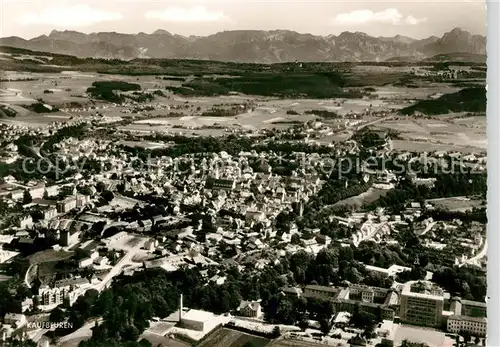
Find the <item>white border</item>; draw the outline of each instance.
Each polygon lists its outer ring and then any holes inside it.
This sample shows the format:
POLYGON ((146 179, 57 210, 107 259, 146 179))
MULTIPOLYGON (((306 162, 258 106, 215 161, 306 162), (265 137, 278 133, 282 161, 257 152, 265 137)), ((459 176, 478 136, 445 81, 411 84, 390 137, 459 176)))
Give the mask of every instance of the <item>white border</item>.
POLYGON ((500 278, 500 257, 498 252, 500 244, 499 226, 500 222, 500 186, 499 182, 500 164, 500 131, 499 110, 499 61, 499 41, 500 25, 499 21, 500 7, 498 0, 487 0, 487 7, 488 28, 487 37, 487 123, 488 145, 488 179, 487 208, 488 223, 487 227, 488 233, 488 264, 487 268, 488 288, 488 325, 487 346, 500 346, 500 278))

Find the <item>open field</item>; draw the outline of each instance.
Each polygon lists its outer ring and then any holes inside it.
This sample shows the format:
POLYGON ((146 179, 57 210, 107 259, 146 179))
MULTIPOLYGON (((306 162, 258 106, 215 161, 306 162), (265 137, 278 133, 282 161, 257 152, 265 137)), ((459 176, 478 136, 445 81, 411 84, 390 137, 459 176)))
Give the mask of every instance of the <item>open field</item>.
POLYGON ((388 190, 374 188, 370 188, 366 191, 359 195, 337 202, 334 206, 356 206, 357 209, 365 204, 368 204, 375 201, 381 197, 387 194, 388 190))
POLYGON ((454 151, 460 151, 474 153, 478 153, 486 150, 487 146, 486 128, 485 117, 479 116, 466 118, 442 119, 439 117, 428 118, 410 117, 399 117, 393 120, 389 120, 378 123, 374 128, 381 129, 391 129, 397 131, 400 135, 402 139, 393 141, 395 150, 412 151, 431 151, 435 150, 454 151))
MULTIPOLYGON (((0 122, 19 126, 44 127, 54 122, 70 122, 74 116, 85 117, 101 113, 110 118, 130 120, 130 124, 119 126, 118 129, 137 133, 164 132, 193 136, 219 136, 238 131, 254 132, 265 129, 286 129, 299 123, 321 118, 305 112, 313 110, 334 112, 341 116, 353 113, 359 115, 357 120, 367 122, 376 119, 370 112, 393 114, 419 100, 427 100, 431 96, 458 92, 460 88, 451 84, 425 81, 417 88, 410 88, 396 82, 398 78, 412 71, 426 69, 431 65, 412 65, 362 64, 350 66, 342 77, 336 73, 330 74, 336 64, 321 64, 291 73, 294 77, 287 82, 292 91, 305 75, 313 75, 333 89, 326 97, 312 84, 301 95, 286 94, 276 82, 274 77, 286 76, 287 65, 248 65, 214 62, 179 61, 173 60, 162 65, 162 71, 151 75, 144 74, 130 75, 113 74, 115 67, 86 69, 79 64, 80 71, 56 69, 52 72, 27 72, 7 71, 1 76, 6 80, 4 89, 0 90, 0 103, 7 103, 17 111, 16 118, 4 117, 0 122), (142 90, 151 93, 156 90, 161 90, 164 96, 155 95, 148 112, 133 110, 135 106, 129 103, 121 106, 98 100, 91 100, 85 96, 87 90, 95 81, 112 81, 138 84, 142 90), (233 107, 250 103, 252 110, 234 116, 224 117, 201 116, 204 112, 217 108, 233 107), (70 110, 44 114, 36 114, 24 108, 38 98, 49 104, 70 110), (184 88, 192 83, 196 93, 176 90, 184 83, 184 88), (261 92, 261 96, 239 94, 232 91, 261 92), (372 76, 379 76, 384 83, 372 81, 372 76), (278 91, 275 95, 267 90, 268 85, 278 91), (337 90, 340 85, 347 87, 344 91, 337 90), (219 93, 219 86, 229 89, 219 93), (312 89, 320 94, 310 93, 312 89), (176 67, 177 73, 170 69, 176 67)), ((460 151, 474 153, 485 150, 487 146, 485 117, 465 117, 458 115, 447 115, 432 118, 400 117, 375 124, 375 128, 397 130, 402 139, 394 140, 394 149, 401 151, 460 151)), ((346 132, 340 133, 335 130, 318 141, 324 144, 343 141, 353 134, 346 132)), ((332 128, 341 130, 347 121, 340 119, 320 119, 332 128)), ((69 65, 73 58, 52 56, 53 60, 69 65)), ((157 145, 152 143, 135 144, 151 149, 157 145)), ((146 64, 158 63, 145 61, 137 64, 146 64)))
POLYGON ((456 92, 461 89, 455 86, 439 84, 432 86, 432 85, 419 88, 411 88, 396 86, 382 86, 376 87, 376 91, 373 93, 383 100, 405 100, 409 101, 417 99, 425 99, 434 94, 439 93, 443 94, 456 92))
POLYGON ((34 254, 29 257, 28 258, 30 262, 31 265, 44 263, 49 262, 55 262, 68 259, 72 257, 74 254, 74 252, 59 251, 49 250, 45 250, 47 251, 42 251, 34 254))
POLYGON ((255 347, 263 347, 269 344, 270 340, 260 337, 251 335, 241 332, 224 328, 222 328, 210 334, 207 339, 206 339, 199 344, 198 347, 241 347, 245 345, 245 343, 251 343, 255 347))
POLYGON ((188 347, 191 345, 187 343, 180 340, 174 339, 156 334, 151 332, 145 331, 140 337, 141 340, 143 338, 150 342, 153 346, 168 347, 188 347))
POLYGON ((325 345, 319 342, 318 343, 307 341, 289 338, 285 339, 280 339, 273 342, 268 346, 271 347, 316 347, 325 346, 325 345))
POLYGON ((473 147, 465 145, 445 144, 436 143, 430 142, 419 141, 397 140, 393 140, 393 146, 396 151, 421 152, 445 151, 450 152, 460 152, 468 154, 473 153, 478 153, 485 152, 487 148, 481 148, 473 147))
POLYGON ((454 346, 454 340, 448 337, 446 337, 444 332, 420 327, 408 326, 404 325, 396 326, 396 331, 394 337, 394 345, 398 346, 406 339, 413 342, 417 342, 426 343, 430 347, 450 347, 454 346))
POLYGON ((427 200, 427 202, 433 205, 437 208, 448 210, 454 212, 463 212, 467 210, 472 210, 472 208, 485 207, 482 200, 473 199, 465 197, 451 197, 449 198, 441 198, 437 199, 427 200))

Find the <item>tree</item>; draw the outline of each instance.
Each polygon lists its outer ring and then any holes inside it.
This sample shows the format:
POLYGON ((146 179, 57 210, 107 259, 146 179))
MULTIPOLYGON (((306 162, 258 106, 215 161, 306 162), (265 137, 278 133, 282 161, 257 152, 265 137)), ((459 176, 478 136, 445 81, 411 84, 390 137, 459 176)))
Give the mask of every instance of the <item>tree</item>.
POLYGON ((291 237, 291 243, 294 245, 299 245, 301 242, 300 236, 297 234, 293 234, 291 237))
POLYGON ((30 204, 32 201, 32 197, 29 191, 27 190, 25 190, 23 194, 23 205, 30 204))
POLYGON ((299 326, 304 332, 307 328, 308 330, 309 325, 308 321, 305 319, 304 319, 299 322, 299 326))
POLYGON ((470 342, 472 337, 470 333, 466 332, 464 332, 463 335, 465 343, 469 343, 470 342))
POLYGON ((287 324, 291 324, 295 323, 294 320, 294 311, 293 306, 291 302, 285 299, 281 299, 279 303, 277 313, 277 317, 279 321, 284 323, 287 324))
POLYGON ((320 328, 321 332, 325 335, 329 335, 328 334, 330 330, 330 325, 328 320, 326 319, 322 319, 318 322, 320 323, 320 328))
POLYGON ((53 322, 63 322, 65 319, 65 313, 60 308, 56 307, 55 309, 51 311, 49 318, 50 321, 53 322))
POLYGON ((365 311, 358 305, 356 305, 355 310, 351 317, 350 322, 352 324, 356 327, 358 328, 367 329, 371 328, 375 326, 377 322, 377 320, 376 316, 370 313, 365 311))
POLYGON ((114 196, 112 192, 107 190, 106 190, 104 191, 103 191, 101 195, 106 201, 107 202, 109 203, 110 202, 114 199, 114 196))
POLYGON ((38 344, 29 339, 26 339, 22 341, 18 340, 17 338, 11 337, 6 340, 7 346, 16 347, 36 347, 37 345, 38 344))

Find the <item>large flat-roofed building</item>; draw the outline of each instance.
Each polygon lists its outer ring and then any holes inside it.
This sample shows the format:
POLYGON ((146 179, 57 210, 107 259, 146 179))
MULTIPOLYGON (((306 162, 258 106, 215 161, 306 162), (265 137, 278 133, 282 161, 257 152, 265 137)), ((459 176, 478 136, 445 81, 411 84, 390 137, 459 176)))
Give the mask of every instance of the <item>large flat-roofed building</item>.
POLYGON ((400 297, 400 318, 403 323, 425 326, 436 327, 441 326, 442 320, 442 315, 444 304, 444 298, 443 291, 438 288, 432 286, 432 284, 425 282, 411 283, 411 282, 404 285, 400 297))
POLYGON ((212 325, 211 323, 214 319, 214 313, 198 310, 191 309, 181 315, 180 322, 180 326, 184 328, 199 331, 205 331, 209 329, 212 325))

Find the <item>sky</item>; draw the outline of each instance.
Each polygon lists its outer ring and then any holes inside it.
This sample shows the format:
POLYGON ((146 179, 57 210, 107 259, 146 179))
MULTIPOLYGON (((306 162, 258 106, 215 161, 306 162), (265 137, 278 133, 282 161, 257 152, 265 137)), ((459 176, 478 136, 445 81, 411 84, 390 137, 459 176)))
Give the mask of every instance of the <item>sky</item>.
POLYGON ((284 29, 317 35, 336 35, 344 31, 361 31, 373 36, 389 36, 402 35, 420 39, 434 35, 441 36, 455 27, 459 27, 474 34, 486 35, 486 6, 484 0, 421 0, 417 2, 405 0, 394 1, 360 0, 342 1, 334 0, 148 0, 0 0, 0 37, 18 36, 28 39, 44 34, 48 34, 53 30, 74 30, 86 33, 105 31, 112 31, 124 33, 153 32, 159 28, 174 34, 203 36, 226 30, 267 30, 284 29))

